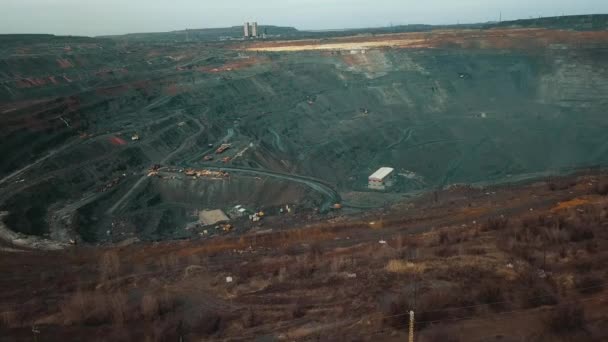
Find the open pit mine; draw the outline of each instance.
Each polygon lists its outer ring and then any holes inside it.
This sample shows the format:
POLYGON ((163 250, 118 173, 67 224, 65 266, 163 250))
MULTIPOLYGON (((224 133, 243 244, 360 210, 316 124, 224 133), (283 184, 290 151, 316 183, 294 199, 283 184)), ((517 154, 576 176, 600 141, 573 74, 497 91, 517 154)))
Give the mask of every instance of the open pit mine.
POLYGON ((0 341, 69 340, 156 341, 166 340, 353 341, 405 341, 412 325, 418 341, 599 341, 608 339, 607 283, 608 166, 608 16, 597 15, 443 27, 406 27, 321 33, 254 24, 232 28, 89 38, 42 35, 0 35, 0 309, 0 341))

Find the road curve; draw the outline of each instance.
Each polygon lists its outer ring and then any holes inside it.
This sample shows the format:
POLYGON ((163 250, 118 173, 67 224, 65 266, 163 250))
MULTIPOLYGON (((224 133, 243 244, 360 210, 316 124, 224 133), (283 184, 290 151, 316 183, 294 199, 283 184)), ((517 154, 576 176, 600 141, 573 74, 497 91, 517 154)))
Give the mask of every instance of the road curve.
POLYGON ((285 180, 287 180, 302 184, 326 196, 326 201, 322 204, 321 209, 323 211, 329 210, 333 204, 341 202, 341 197, 335 189, 321 180, 310 177, 265 170, 240 167, 221 167, 210 165, 203 165, 205 169, 225 171, 239 173, 244 173, 267 176, 285 180))

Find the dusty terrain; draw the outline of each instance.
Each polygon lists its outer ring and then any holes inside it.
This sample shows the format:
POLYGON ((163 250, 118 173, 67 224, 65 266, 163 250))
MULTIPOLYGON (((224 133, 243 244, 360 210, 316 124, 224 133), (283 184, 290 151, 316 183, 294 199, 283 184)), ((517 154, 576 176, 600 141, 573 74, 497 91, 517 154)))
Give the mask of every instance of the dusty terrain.
POLYGON ((608 177, 594 172, 575 177, 556 178, 527 185, 481 188, 459 187, 424 196, 388 209, 352 217, 281 228, 275 223, 273 229, 207 241, 196 240, 102 248, 75 247, 66 251, 2 253, 1 307, 2 341, 31 340, 34 334, 41 340, 96 338, 115 341, 184 339, 189 340, 297 340, 352 341, 403 340, 406 336, 409 309, 416 310, 418 341, 470 341, 519 340, 550 341, 599 341, 607 339, 608 317, 605 288, 608 205, 608 177), (62 268, 53 266, 60 258, 62 268))
POLYGON ((560 30, 536 29, 501 29, 486 30, 439 30, 430 32, 416 33, 383 34, 371 36, 367 35, 352 37, 343 37, 318 40, 283 41, 254 43, 243 48, 252 51, 275 52, 285 52, 319 50, 354 50, 376 48, 410 48, 408 49, 459 47, 459 48, 526 49, 564 45, 570 46, 580 44, 605 44, 608 40, 607 32, 583 32, 560 30))

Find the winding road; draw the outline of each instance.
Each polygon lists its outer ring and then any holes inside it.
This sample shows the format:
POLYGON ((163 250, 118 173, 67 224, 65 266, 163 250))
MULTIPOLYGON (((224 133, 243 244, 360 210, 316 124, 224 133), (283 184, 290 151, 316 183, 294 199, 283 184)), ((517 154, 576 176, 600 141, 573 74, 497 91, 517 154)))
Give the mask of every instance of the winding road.
POLYGON ((239 167, 219 167, 211 165, 204 165, 204 169, 226 171, 236 173, 245 173, 249 174, 267 176, 295 182, 306 186, 326 196, 326 200, 321 207, 322 211, 328 210, 333 204, 341 202, 341 197, 337 191, 334 188, 320 180, 310 177, 265 170, 239 167))
MULTIPOLYGON (((205 128, 203 124, 197 119, 191 116, 186 115, 191 119, 199 126, 199 131, 193 134, 189 137, 184 140, 179 147, 170 153, 161 160, 159 164, 165 164, 170 161, 173 157, 185 149, 186 147, 191 146, 194 140, 195 139, 202 134, 205 128)), ((117 209, 121 207, 128 198, 148 179, 147 174, 144 173, 138 180, 117 202, 106 212, 108 215, 112 215, 117 209)))

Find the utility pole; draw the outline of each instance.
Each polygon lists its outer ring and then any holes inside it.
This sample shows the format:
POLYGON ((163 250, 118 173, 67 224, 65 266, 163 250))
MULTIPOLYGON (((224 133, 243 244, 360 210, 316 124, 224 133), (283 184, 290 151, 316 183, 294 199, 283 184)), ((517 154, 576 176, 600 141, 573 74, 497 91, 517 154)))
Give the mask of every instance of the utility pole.
POLYGON ((415 323, 414 312, 412 309, 409 313, 410 320, 409 323, 409 337, 408 341, 410 342, 414 342, 414 325, 415 323))

